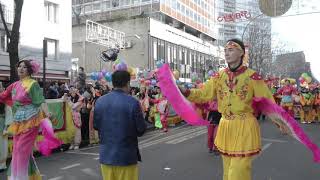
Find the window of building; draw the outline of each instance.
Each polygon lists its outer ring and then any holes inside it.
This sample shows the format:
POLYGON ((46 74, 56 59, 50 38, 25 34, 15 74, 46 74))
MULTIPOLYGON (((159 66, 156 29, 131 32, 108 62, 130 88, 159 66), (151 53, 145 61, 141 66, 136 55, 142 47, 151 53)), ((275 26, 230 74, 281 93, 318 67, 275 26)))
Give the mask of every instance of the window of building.
POLYGON ((50 39, 46 39, 47 41, 47 58, 50 60, 57 60, 58 56, 58 40, 50 39))
POLYGON ((76 2, 76 4, 83 4, 83 0, 75 0, 76 2))
POLYGON ((88 3, 93 1, 92 0, 84 0, 84 3, 88 3))
POLYGON ((172 0, 171 3, 171 7, 175 10, 176 10, 177 2, 177 0, 172 0))
POLYGON ((194 17, 193 12, 191 9, 190 14, 190 18, 193 19, 193 15, 194 17))
POLYGON ((126 6, 130 4, 130 0, 120 0, 120 6, 126 6))
POLYGON ((185 6, 183 5, 181 5, 181 13, 185 15, 185 6))
POLYGON ((181 6, 179 2, 177 2, 177 10, 180 11, 181 6))
POLYGON ((186 9, 186 16, 189 17, 189 13, 190 15, 189 10, 189 9, 186 9))
POLYGON ((168 63, 171 63, 172 62, 171 57, 171 47, 172 46, 168 45, 167 50, 167 55, 168 63))
POLYGON ((161 59, 165 60, 165 41, 164 40, 160 40, 160 43, 158 44, 159 46, 159 59, 161 59))
POLYGON ((7 50, 7 40, 6 35, 4 31, 0 31, 0 52, 6 52, 7 50))
POLYGON ((154 39, 153 46, 153 57, 156 62, 157 59, 157 43, 156 39, 154 39))
POLYGON ((57 23, 58 21, 58 5, 47 1, 45 1, 44 5, 46 17, 47 21, 54 23, 57 23))
POLYGON ((103 1, 101 5, 102 11, 104 11, 110 8, 111 6, 110 1, 104 1, 104 3, 103 1))
POLYGON ((99 3, 94 3, 93 6, 93 11, 100 11, 101 9, 101 4, 99 3))
POLYGON ((84 11, 86 14, 92 12, 92 5, 91 4, 89 5, 85 5, 84 10, 84 11))

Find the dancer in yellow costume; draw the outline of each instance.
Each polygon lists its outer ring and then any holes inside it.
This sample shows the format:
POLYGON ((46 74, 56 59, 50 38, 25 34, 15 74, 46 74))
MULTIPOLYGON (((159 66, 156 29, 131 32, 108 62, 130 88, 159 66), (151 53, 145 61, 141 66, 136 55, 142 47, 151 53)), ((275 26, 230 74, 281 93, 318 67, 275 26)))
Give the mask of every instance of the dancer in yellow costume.
POLYGON ((243 42, 237 39, 233 39, 228 41, 225 47, 225 57, 229 67, 216 74, 206 83, 202 89, 182 90, 182 92, 190 101, 198 103, 208 102, 217 99, 218 103, 218 110, 222 115, 215 141, 215 145, 222 155, 224 172, 223 177, 224 180, 251 180, 251 171, 252 157, 261 151, 261 141, 260 128, 255 115, 254 110, 251 105, 254 97, 265 97, 273 100, 273 96, 261 76, 251 69, 243 65, 243 60, 245 51, 243 42))

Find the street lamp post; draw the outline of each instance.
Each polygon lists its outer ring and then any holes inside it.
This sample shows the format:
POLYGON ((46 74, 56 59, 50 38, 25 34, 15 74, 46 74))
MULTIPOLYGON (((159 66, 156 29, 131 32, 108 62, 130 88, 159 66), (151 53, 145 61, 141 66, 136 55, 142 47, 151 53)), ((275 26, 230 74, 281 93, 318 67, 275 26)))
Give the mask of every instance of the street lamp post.
POLYGON ((254 21, 261 16, 265 14, 260 14, 255 17, 251 19, 250 20, 245 27, 244 31, 243 32, 241 38, 243 42, 243 38, 245 33, 247 29, 251 23, 252 22, 254 21))

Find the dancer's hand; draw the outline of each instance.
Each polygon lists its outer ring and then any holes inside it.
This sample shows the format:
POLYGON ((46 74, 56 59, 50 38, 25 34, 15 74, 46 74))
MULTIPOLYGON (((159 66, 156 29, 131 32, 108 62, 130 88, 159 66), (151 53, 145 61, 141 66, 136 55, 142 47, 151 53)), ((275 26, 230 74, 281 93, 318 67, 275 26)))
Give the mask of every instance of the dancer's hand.
POLYGON ((278 129, 279 127, 279 129, 281 133, 281 134, 286 135, 287 135, 291 132, 290 131, 287 126, 281 123, 280 123, 273 119, 270 120, 275 124, 278 129))
POLYGON ((51 120, 52 118, 53 117, 51 112, 47 112, 49 113, 46 113, 46 117, 51 120))
POLYGON ((290 133, 290 131, 287 126, 286 126, 282 124, 281 126, 280 124, 279 130, 280 128, 280 132, 284 135, 289 135, 290 133))

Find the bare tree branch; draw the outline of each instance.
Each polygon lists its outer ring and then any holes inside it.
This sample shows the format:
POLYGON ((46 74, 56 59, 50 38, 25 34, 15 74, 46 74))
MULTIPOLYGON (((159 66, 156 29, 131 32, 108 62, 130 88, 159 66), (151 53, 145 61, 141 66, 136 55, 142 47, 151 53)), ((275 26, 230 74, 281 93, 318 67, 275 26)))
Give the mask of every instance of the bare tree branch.
POLYGON ((7 36, 10 40, 11 36, 11 35, 6 22, 4 15, 4 10, 2 5, 0 2, 0 11, 1 19, 3 23, 6 33, 7 36))

